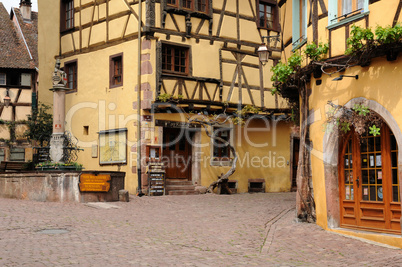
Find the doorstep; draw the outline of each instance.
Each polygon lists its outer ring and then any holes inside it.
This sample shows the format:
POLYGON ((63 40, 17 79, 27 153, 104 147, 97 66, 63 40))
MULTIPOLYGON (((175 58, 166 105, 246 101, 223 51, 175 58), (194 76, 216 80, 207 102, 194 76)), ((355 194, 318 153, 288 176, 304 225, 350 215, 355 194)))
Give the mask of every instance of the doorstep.
POLYGON ((379 233, 360 230, 351 229, 343 228, 334 228, 332 229, 327 229, 327 230, 343 236, 351 238, 358 239, 362 241, 381 246, 394 249, 402 248, 402 235, 383 233, 379 233))

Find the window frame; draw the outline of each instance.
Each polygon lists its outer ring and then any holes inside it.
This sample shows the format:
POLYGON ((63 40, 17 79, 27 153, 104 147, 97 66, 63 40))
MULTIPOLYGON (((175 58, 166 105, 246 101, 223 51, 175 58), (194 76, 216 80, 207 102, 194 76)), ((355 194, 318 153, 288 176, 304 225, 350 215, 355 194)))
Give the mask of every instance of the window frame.
POLYGON ((183 76, 190 76, 191 74, 191 69, 190 64, 191 66, 190 53, 190 46, 184 45, 179 45, 171 43, 162 42, 161 53, 161 70, 163 74, 171 74, 183 76), (184 50, 185 54, 185 72, 177 71, 174 70, 176 66, 174 59, 175 59, 175 55, 177 50, 184 50), (164 70, 164 65, 167 65, 164 60, 165 60, 165 55, 164 51, 166 47, 169 47, 173 49, 174 53, 172 53, 171 57, 171 66, 170 70, 166 68, 164 70))
POLYGON ((74 21, 75 17, 74 8, 74 0, 61 0, 60 3, 60 30, 61 32, 68 31, 74 29, 75 24, 74 21), (68 16, 69 13, 72 16, 68 16), (72 24, 68 24, 69 21, 72 24))
POLYGON ((5 73, 0 73, 0 85, 7 85, 7 74, 5 73), (2 79, 1 76, 5 77, 4 78, 4 83, 1 83, 2 79))
POLYGON ((0 148, 0 162, 3 161, 7 160, 6 159, 6 152, 5 148, 0 148))
POLYGON ((68 93, 77 92, 78 84, 78 60, 76 59, 74 60, 68 61, 64 63, 64 71, 66 74, 67 81, 67 85, 68 87, 70 83, 69 79, 70 73, 70 67, 74 65, 75 69, 73 73, 73 79, 72 84, 73 82, 73 88, 67 87, 71 89, 71 90, 66 93, 68 93))
POLYGON ((173 1, 171 0, 165 0, 161 1, 163 8, 164 11, 183 15, 188 15, 196 17, 204 18, 209 17, 207 18, 212 19, 212 0, 175 0, 175 3, 168 3, 168 1, 173 1), (199 5, 198 1, 205 1, 205 11, 202 11, 199 5), (191 7, 184 7, 184 1, 187 1, 191 3, 191 7))
MULTIPOLYGON (((344 15, 342 11, 343 5, 343 0, 338 0, 338 14, 342 14, 339 16, 345 16, 345 18, 348 17, 353 16, 360 13, 358 7, 358 1, 360 0, 350 0, 352 5, 351 10, 352 10, 349 14, 351 15, 344 15)), ((338 21, 341 21, 342 19, 343 18, 339 18, 338 21)), ((364 3, 363 4, 364 6, 364 3)))
POLYGON ((9 161, 25 162, 25 157, 26 153, 25 148, 17 147, 11 147, 9 151, 10 155, 9 156, 9 161), (22 157, 18 157, 18 155, 21 156, 22 154, 22 157))
POLYGON ((303 28, 307 36, 307 2, 307 0, 293 0, 292 15, 292 52, 296 50, 302 46, 306 43, 307 43, 307 37, 302 35, 303 30, 303 28), (304 10, 302 9, 303 3, 304 1, 304 10), (304 17, 300 16, 304 13, 304 17))
POLYGON ((99 144, 99 165, 127 165, 127 140, 128 132, 127 128, 120 128, 118 129, 114 129, 102 131, 98 132, 99 144), (108 146, 106 146, 106 142, 109 142, 109 148, 110 146, 110 142, 116 142, 116 140, 119 140, 117 150, 119 154, 117 160, 109 159, 105 159, 106 150, 108 146), (122 142, 119 137, 121 134, 124 135, 124 141, 122 142), (122 156, 120 159, 120 154, 122 156), (102 137, 104 138, 102 141, 102 137))
MULTIPOLYGON (((277 3, 277 1, 273 0, 256 0, 257 14, 257 22, 256 20, 257 26, 258 28, 263 29, 271 30, 276 31, 280 31, 279 20, 279 9, 277 3), (271 6, 273 17, 272 27, 267 27, 267 25, 263 26, 260 25, 260 5, 269 6, 271 6)), ((264 12, 264 16, 266 13, 267 12, 264 12)))
MULTIPOLYGON (((328 24, 327 29, 331 29, 360 19, 364 17, 369 15, 369 0, 363 0, 363 7, 361 11, 354 13, 353 13, 349 15, 344 18, 339 18, 343 15, 339 15, 340 11, 341 4, 338 4, 343 0, 329 0, 328 5, 328 24)), ((352 1, 356 1, 358 0, 354 0, 352 1)))
MULTIPOLYGON (((216 144, 215 143, 213 139, 211 139, 211 160, 210 162, 211 166, 229 166, 232 164, 233 156, 229 146, 223 147, 222 145, 216 144), (227 148, 228 152, 228 156, 222 156, 222 150, 227 148), (217 147, 219 151, 219 156, 215 156, 215 148, 217 147)), ((224 126, 214 126, 212 129, 213 132, 220 131, 221 133, 223 132, 227 132, 228 134, 228 138, 229 144, 233 146, 233 129, 232 127, 223 125, 224 126)))
POLYGON ((123 86, 124 79, 124 68, 123 53, 124 52, 113 55, 112 54, 109 58, 109 86, 110 88, 114 88, 123 86), (116 75, 115 69, 115 65, 117 61, 117 59, 121 59, 119 60, 121 63, 121 74, 119 74, 121 79, 122 80, 118 83, 115 83, 115 80, 118 75, 116 75))
MULTIPOLYGON (((207 0, 195 0, 194 4, 197 3, 194 8, 196 12, 199 12, 207 14, 210 12, 208 12, 209 10, 209 1, 207 0), (205 1, 205 11, 201 11, 200 8, 199 1, 205 1)), ((202 2, 201 5, 202 7, 202 2)))

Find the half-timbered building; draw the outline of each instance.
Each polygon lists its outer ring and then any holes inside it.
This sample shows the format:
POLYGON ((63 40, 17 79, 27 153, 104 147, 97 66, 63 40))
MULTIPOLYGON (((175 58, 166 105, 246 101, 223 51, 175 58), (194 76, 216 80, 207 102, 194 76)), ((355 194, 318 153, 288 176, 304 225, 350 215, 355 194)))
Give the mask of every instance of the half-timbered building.
POLYGON ((38 13, 31 11, 31 2, 26 0, 20 0, 20 8, 11 8, 10 15, 1 2, 0 5, 0 98, 0 161, 27 161, 32 160, 32 150, 31 146, 24 136, 26 129, 25 121, 28 115, 32 114, 32 108, 36 108, 38 69, 37 36, 37 31, 38 13))
POLYGON ((195 185, 207 186, 230 168, 234 156, 229 149, 213 143, 202 128, 194 124, 188 124, 187 114, 200 114, 207 116, 225 113, 232 114, 248 105, 260 108, 259 114, 246 122, 245 126, 228 123, 212 129, 222 138, 231 142, 236 149, 239 158, 236 171, 230 178, 230 186, 237 192, 257 191, 268 192, 290 191, 291 185, 290 173, 292 162, 290 145, 291 129, 288 120, 289 109, 285 100, 271 93, 272 86, 269 69, 280 57, 281 46, 278 40, 280 29, 280 10, 275 0, 142 0, 141 31, 139 35, 139 1, 125 0, 40 0, 39 5, 41 16, 39 23, 39 50, 41 66, 40 101, 51 103, 51 75, 56 57, 60 59, 67 75, 68 85, 71 90, 66 96, 66 127, 79 141, 79 146, 85 150, 79 154, 79 160, 86 169, 126 171, 126 188, 132 193, 138 190, 137 161, 137 125, 141 124, 142 155, 146 157, 142 169, 142 187, 147 188, 146 161, 153 157, 163 157, 166 161, 166 176, 172 195, 175 188, 193 189, 195 185), (269 61, 264 66, 260 62, 256 51, 262 42, 268 43, 269 61), (141 120, 137 120, 138 103, 137 98, 139 79, 141 83, 141 120), (138 41, 141 41, 141 50, 138 56, 138 41), (141 73, 137 74, 140 60, 141 73))
MULTIPOLYGON (((397 0, 349 0, 281 0, 279 4, 282 14, 284 52, 282 58, 283 62, 293 53, 301 52, 304 60, 297 90, 301 95, 300 108, 302 120, 301 133, 305 138, 302 142, 300 157, 304 157, 303 166, 298 166, 304 169, 299 176, 304 182, 307 188, 298 188, 301 197, 298 202, 299 216, 313 194, 314 198, 317 223, 324 228, 346 234, 358 236, 402 247, 401 232, 401 196, 402 162, 401 151, 402 141, 401 124, 401 78, 402 62, 400 57, 392 58, 390 52, 398 53, 401 49, 401 40, 397 38, 392 45, 385 47, 380 43, 356 57, 346 51, 348 47, 348 39, 354 34, 352 30, 357 26, 361 29, 371 29, 374 34, 374 40, 380 37, 374 32, 377 27, 393 27, 401 22, 401 15, 402 2, 397 0), (383 122, 379 134, 367 128, 364 134, 358 134, 355 128, 357 124, 349 123, 350 131, 346 127, 345 133, 327 126, 328 113, 334 105, 342 106, 353 112, 359 104, 374 112, 383 122), (314 62, 303 53, 307 45, 313 43, 327 43, 329 49, 325 59, 314 62), (329 100, 333 103, 332 107, 328 104, 329 100)), ((329 116, 348 116, 340 112, 329 116)), ((363 38, 363 48, 370 46, 363 38)))

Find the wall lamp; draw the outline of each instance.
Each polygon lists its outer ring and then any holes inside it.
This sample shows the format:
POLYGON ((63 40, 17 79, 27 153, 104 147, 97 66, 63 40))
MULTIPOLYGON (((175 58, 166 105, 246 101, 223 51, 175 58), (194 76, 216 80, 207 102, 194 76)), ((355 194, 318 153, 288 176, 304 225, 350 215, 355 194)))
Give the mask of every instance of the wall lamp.
POLYGON ((353 78, 357 79, 356 80, 360 77, 357 75, 340 75, 340 76, 333 79, 332 81, 338 81, 343 80, 344 77, 353 78))
POLYGON ((270 43, 273 39, 274 40, 277 42, 281 41, 280 40, 280 35, 276 35, 274 36, 262 36, 263 43, 261 44, 257 50, 257 51, 259 58, 260 61, 263 66, 268 62, 269 56, 269 51, 267 46, 264 42, 264 39, 267 39, 267 44, 270 45, 270 43))
POLYGON ((9 88, 7 88, 6 91, 6 95, 3 100, 4 102, 5 103, 1 105, 4 105, 7 109, 7 106, 8 108, 11 102, 11 98, 9 96, 9 88))

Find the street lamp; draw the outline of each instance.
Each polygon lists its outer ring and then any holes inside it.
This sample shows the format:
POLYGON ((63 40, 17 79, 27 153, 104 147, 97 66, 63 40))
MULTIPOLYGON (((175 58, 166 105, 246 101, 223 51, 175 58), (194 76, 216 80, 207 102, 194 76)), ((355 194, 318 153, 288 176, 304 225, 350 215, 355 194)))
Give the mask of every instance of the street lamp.
POLYGON ((9 96, 9 90, 7 87, 6 94, 6 95, 3 100, 4 100, 4 105, 7 109, 8 108, 11 102, 11 98, 9 96))
POLYGON ((269 52, 267 47, 263 42, 259 47, 257 51, 258 53, 259 59, 262 65, 265 66, 265 65, 268 61, 269 57, 269 52))
MULTIPOLYGON (((267 45, 263 42, 257 50, 257 51, 259 58, 260 61, 263 66, 268 62, 269 58, 269 51, 267 45)), ((274 40, 277 42, 281 41, 280 40, 280 35, 276 35, 274 36, 262 36, 263 41, 265 40, 263 39, 267 39, 267 44, 270 45, 270 43, 273 39, 274 40)))

